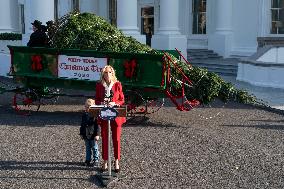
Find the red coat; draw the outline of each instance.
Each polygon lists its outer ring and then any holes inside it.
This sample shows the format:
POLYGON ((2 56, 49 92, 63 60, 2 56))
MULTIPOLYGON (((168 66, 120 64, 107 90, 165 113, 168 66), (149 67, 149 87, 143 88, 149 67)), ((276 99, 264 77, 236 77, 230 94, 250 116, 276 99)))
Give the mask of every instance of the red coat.
MULTIPOLYGON (((111 101, 116 103, 118 105, 123 105, 125 101, 124 100, 124 95, 122 90, 122 86, 120 82, 117 82, 113 84, 112 88, 113 96, 111 101)), ((105 94, 105 88, 100 82, 96 84, 96 89, 95 102, 98 106, 99 105, 103 102, 104 102, 105 94)), ((121 126, 122 124, 126 122, 126 118, 124 117, 117 117, 116 119, 115 117, 115 121, 117 125, 117 126, 121 126)))

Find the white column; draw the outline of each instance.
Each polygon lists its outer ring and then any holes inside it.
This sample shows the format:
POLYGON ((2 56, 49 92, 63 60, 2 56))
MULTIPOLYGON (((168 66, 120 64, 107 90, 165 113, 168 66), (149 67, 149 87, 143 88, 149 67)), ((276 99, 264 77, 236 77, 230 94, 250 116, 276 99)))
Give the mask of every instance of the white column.
POLYGON ((208 48, 213 50, 219 54, 225 57, 229 56, 231 51, 233 40, 233 28, 232 24, 233 18, 232 20, 233 5, 233 1, 231 0, 216 0, 216 29, 213 35, 209 36, 208 43, 208 48))
POLYGON ((182 35, 181 36, 179 25, 179 6, 180 0, 160 0, 160 25, 158 31, 152 38, 152 47, 156 49, 165 50, 173 50, 176 48, 180 50, 185 57, 187 56, 186 51, 187 45, 187 41, 186 36, 182 35))
POLYGON ((33 31, 32 30, 32 26, 31 24, 34 20, 38 20, 42 22, 42 24, 46 25, 46 22, 50 20, 54 20, 54 1, 52 0, 25 0, 25 28, 26 32, 23 36, 22 44, 25 45, 26 45, 29 39, 30 35, 33 31))
POLYGON ((18 31, 18 28, 15 28, 14 25, 17 26, 18 26, 19 22, 18 21, 18 11, 17 0, 1 0, 0 13, 0 33, 18 31))
POLYGON ((179 2, 178 1, 168 0, 161 0, 160 3, 160 28, 159 26, 158 34, 168 34, 172 35, 175 34, 179 35, 180 33, 178 24, 179 24, 178 14, 179 8, 179 2))
POLYGON ((146 42, 145 38, 146 37, 141 35, 138 28, 138 24, 137 19, 138 19, 137 8, 137 0, 117 0, 117 28, 118 28, 126 35, 131 36, 138 40, 139 42, 144 43, 146 42))
POLYGON ((271 16, 270 8, 271 6, 271 2, 266 0, 259 0, 258 7, 258 37, 263 37, 267 36, 270 32, 271 16))
POLYGON ((217 6, 216 31, 218 33, 228 33, 232 32, 232 12, 233 4, 232 0, 217 0, 217 6))

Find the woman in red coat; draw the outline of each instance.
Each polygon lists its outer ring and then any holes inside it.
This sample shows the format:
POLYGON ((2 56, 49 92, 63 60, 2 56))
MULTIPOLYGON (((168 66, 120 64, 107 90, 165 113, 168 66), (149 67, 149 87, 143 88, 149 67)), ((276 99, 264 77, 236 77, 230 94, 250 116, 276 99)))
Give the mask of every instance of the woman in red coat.
MULTIPOLYGON (((106 103, 109 99, 105 98, 106 93, 108 97, 110 94, 114 94, 110 100, 109 105, 113 106, 115 105, 120 106, 124 104, 124 96, 121 83, 117 80, 114 69, 110 65, 106 65, 103 69, 101 73, 101 80, 97 83, 96 87, 96 91, 95 102, 97 105, 106 103)), ((111 123, 112 138, 114 151, 115 163, 115 173, 120 171, 119 163, 120 157, 120 142, 121 130, 122 124, 126 122, 126 117, 116 117, 115 120, 112 120, 111 123)), ((108 151, 108 121, 99 119, 98 122, 101 126, 102 148, 102 156, 104 163, 102 169, 105 170, 107 169, 108 151)))

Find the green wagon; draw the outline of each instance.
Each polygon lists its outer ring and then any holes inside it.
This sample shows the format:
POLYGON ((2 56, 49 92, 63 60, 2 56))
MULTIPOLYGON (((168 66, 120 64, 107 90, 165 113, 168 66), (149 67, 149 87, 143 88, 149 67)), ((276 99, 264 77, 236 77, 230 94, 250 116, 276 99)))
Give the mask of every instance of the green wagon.
MULTIPOLYGON (((25 112, 29 114, 33 111, 38 111, 42 103, 42 99, 52 99, 62 95, 58 89, 64 88, 67 89, 76 89, 94 91, 96 82, 100 79, 100 73, 102 68, 108 64, 113 66, 116 71, 116 74, 123 87, 126 98, 126 103, 129 115, 135 115, 139 114, 143 115, 157 111, 164 103, 164 98, 169 97, 179 110, 188 110, 197 104, 197 101, 187 101, 183 88, 178 95, 172 93, 170 84, 172 67, 170 64, 174 64, 170 56, 166 53, 158 55, 150 54, 116 53, 118 52, 99 52, 92 50, 66 49, 40 48, 34 48, 19 46, 9 46, 11 57, 11 69, 9 75, 20 82, 23 86, 13 90, 15 93, 13 100, 13 107, 18 112, 25 112)), ((191 86, 190 80, 176 67, 176 71, 180 71, 182 86, 191 86)), ((2 92, 6 91, 2 88, 2 92)))

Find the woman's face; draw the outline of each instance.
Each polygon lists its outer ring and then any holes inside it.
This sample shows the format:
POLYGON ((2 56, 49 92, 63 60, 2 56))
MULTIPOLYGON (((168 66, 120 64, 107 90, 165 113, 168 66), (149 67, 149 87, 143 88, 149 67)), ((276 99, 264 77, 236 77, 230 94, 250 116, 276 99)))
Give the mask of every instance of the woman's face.
POLYGON ((36 31, 37 29, 33 24, 32 27, 33 31, 36 31))
POLYGON ((105 81, 109 83, 113 80, 113 73, 111 68, 107 67, 104 72, 104 75, 103 76, 105 81))

